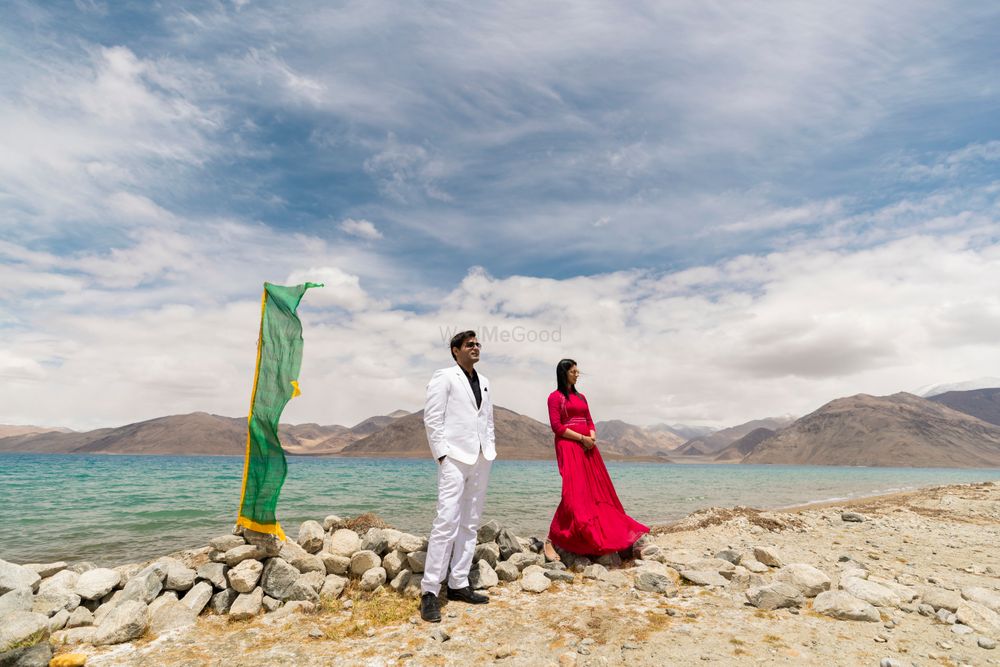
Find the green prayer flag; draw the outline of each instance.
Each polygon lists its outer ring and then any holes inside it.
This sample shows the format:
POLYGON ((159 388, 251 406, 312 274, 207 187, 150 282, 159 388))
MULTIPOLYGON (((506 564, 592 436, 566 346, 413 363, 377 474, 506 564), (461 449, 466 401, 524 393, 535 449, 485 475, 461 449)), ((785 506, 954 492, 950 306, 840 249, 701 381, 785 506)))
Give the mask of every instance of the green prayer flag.
POLYGON ((237 525, 256 531, 275 535, 284 541, 285 536, 276 518, 276 505, 287 471, 285 456, 278 438, 279 419, 287 402, 300 393, 297 380, 301 364, 303 344, 301 323, 296 313, 299 303, 308 288, 323 286, 317 282, 285 287, 264 282, 257 360, 249 414, 242 490, 237 525))

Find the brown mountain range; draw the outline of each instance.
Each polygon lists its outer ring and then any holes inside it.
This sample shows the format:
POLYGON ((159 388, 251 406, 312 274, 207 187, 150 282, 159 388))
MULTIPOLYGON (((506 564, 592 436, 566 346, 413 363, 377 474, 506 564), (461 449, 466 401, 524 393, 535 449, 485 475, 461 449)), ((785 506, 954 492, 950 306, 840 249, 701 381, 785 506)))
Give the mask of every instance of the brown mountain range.
POLYGON ((683 438, 667 429, 654 427, 643 428, 617 419, 594 423, 603 453, 611 452, 624 457, 664 457, 685 442, 683 438))
POLYGON ((995 425, 1000 425, 1000 388, 987 388, 983 389, 960 391, 952 391, 930 397, 928 400, 941 404, 958 411, 968 414, 995 425))
MULTIPOLYGON (((397 419, 380 430, 345 447, 338 455, 348 457, 424 458, 430 456, 423 419, 423 410, 397 419)), ((540 422, 495 405, 494 412, 496 443, 499 458, 529 460, 554 458, 551 430, 540 422)))
POLYGON ((728 446, 715 455, 714 460, 722 462, 738 463, 749 453, 755 449, 761 442, 775 435, 776 431, 768 428, 757 428, 728 446))
MULTIPOLYGON (((246 432, 246 418, 232 418, 199 412, 190 414, 161 417, 116 428, 107 428, 84 432, 59 432, 55 431, 0 438, 0 452, 71 453, 186 455, 241 455, 245 452, 246 432)), ((353 434, 344 426, 322 426, 315 424, 288 425, 283 423, 279 429, 279 436, 288 454, 311 454, 327 452, 323 447, 337 437, 346 444, 361 437, 353 434)))
POLYGON ((879 397, 862 394, 832 401, 756 445, 743 460, 744 463, 764 463, 865 466, 938 467, 1000 467, 1000 427, 935 402, 905 392, 889 396, 879 397))
POLYGON ((44 427, 29 425, 14 425, 0 424, 0 439, 8 437, 39 434, 40 433, 55 432, 70 433, 70 429, 58 427, 44 427))
POLYGON ((765 428, 776 431, 792 423, 794 419, 790 417, 778 417, 753 420, 742 424, 717 431, 710 434, 689 440, 675 450, 673 454, 679 456, 705 456, 719 452, 756 429, 765 428))

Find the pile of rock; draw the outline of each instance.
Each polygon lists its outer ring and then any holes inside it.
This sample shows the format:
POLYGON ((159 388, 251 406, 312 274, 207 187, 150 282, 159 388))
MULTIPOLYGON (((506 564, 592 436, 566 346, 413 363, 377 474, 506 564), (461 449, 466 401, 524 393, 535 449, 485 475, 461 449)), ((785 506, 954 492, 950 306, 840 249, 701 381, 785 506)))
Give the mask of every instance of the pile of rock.
MULTIPOLYGON (((304 521, 294 541, 279 542, 270 536, 250 531, 213 538, 206 548, 146 563, 103 568, 90 563, 61 563, 18 565, 0 560, 0 659, 12 651, 51 655, 50 643, 116 644, 194 624, 200 613, 227 615, 232 620, 250 619, 262 613, 277 616, 316 610, 321 601, 338 599, 350 582, 364 592, 386 587, 406 596, 419 597, 428 539, 389 528, 371 528, 362 534, 347 528, 339 517, 329 516, 322 522, 304 521)), ((539 539, 527 540, 491 520, 480 528, 469 582, 478 590, 515 582, 526 592, 541 593, 554 583, 591 579, 617 586, 635 585, 637 589, 673 595, 679 578, 675 571, 652 558, 640 560, 632 578, 611 569, 622 563, 616 554, 595 561, 564 554, 564 562, 546 562, 539 539)), ((644 557, 656 556, 658 547, 648 547, 644 557)))

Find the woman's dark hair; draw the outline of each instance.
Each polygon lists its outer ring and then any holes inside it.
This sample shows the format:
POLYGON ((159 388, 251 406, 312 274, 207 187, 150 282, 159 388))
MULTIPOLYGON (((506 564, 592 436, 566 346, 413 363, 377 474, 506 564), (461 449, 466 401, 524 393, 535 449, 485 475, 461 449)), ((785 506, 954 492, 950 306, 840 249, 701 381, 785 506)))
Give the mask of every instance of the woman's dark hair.
POLYGON ((574 386, 571 386, 568 380, 568 374, 569 370, 577 365, 576 361, 566 358, 559 361, 556 368, 557 386, 557 390, 561 393, 568 399, 570 391, 575 394, 578 394, 574 386))
POLYGON ((450 347, 452 358, 458 360, 453 349, 461 349, 466 340, 477 337, 474 330, 468 330, 456 334, 451 338, 450 347))

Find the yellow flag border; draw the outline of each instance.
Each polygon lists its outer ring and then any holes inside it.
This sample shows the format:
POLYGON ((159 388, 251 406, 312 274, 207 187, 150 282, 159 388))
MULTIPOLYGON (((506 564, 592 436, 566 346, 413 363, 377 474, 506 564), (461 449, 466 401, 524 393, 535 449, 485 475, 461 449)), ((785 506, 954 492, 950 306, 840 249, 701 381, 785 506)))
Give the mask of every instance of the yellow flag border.
POLYGON ((250 425, 252 418, 260 369, 262 353, 264 316, 267 302, 267 291, 265 287, 262 294, 260 326, 258 340, 257 355, 253 386, 247 422, 247 436, 241 494, 236 525, 263 533, 276 535, 281 541, 286 541, 286 536, 278 522, 271 524, 264 524, 256 522, 242 515, 243 504, 245 497, 251 447, 251 436, 250 425))

